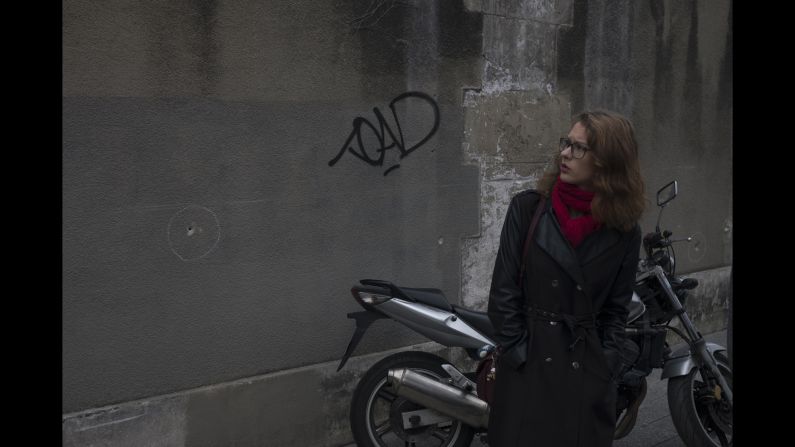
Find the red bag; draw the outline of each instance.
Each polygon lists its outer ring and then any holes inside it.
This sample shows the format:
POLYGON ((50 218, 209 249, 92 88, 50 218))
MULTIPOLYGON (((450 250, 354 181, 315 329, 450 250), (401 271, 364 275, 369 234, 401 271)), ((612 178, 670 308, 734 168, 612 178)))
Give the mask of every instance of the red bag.
POLYGON ((491 406, 493 401, 493 395, 494 385, 496 378, 496 361, 497 353, 496 350, 490 353, 480 362, 476 371, 477 385, 477 396, 491 406))

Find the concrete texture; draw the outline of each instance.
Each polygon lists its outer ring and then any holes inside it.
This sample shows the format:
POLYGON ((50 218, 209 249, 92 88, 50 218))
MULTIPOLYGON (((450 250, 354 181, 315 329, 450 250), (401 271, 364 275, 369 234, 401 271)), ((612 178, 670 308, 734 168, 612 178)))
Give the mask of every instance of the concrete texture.
POLYGON ((474 309, 484 309, 487 301, 494 261, 498 249, 500 232, 512 195, 534 186, 551 160, 548 149, 559 137, 559 129, 567 127, 570 115, 568 104, 557 97, 543 96, 539 98, 524 91, 508 92, 494 96, 487 93, 469 91, 465 100, 465 159, 480 167, 480 234, 464 240, 463 251, 462 304, 474 309))
MULTIPOLYGON (((434 353, 462 365, 461 354, 434 343, 424 343, 396 350, 352 357, 341 371, 337 372, 339 360, 209 386, 144 400, 124 403, 72 414, 65 414, 63 420, 64 447, 89 445, 98 446, 198 446, 336 446, 350 443, 352 438, 348 417, 352 393, 361 376, 376 362, 388 355, 403 350, 419 350, 434 353)), ((379 337, 391 322, 381 322, 373 325, 371 336, 379 337)), ((352 319, 349 325, 340 325, 353 331, 352 319)))
POLYGON ((694 244, 676 246, 680 272, 705 270, 731 264, 732 198, 732 134, 731 5, 729 1, 683 1, 637 2, 628 0, 608 1, 574 1, 572 27, 561 27, 558 68, 560 92, 570 95, 573 113, 589 108, 602 107, 623 113, 633 121, 640 148, 640 159, 650 204, 642 223, 644 231, 651 231, 659 217, 654 200, 656 191, 671 180, 679 180, 680 196, 667 207, 663 215, 662 226, 674 232, 674 238, 695 236, 694 244))
POLYGON ((633 121, 638 142, 648 205, 641 222, 643 233, 653 231, 660 215, 656 202, 656 190, 673 180, 679 180, 679 196, 663 210, 660 226, 673 232, 675 240, 692 236, 693 242, 675 244, 678 273, 695 273, 731 265, 732 227, 731 60, 731 8, 729 2, 651 2, 575 0, 571 2, 546 2, 544 8, 533 2, 484 2, 484 66, 482 89, 466 92, 465 160, 480 167, 480 232, 464 241, 462 288, 463 303, 476 309, 485 307, 499 234, 509 198, 518 191, 534 187, 555 154, 556 139, 568 132, 572 116, 588 108, 608 108, 623 114, 633 121), (514 55, 525 54, 523 61, 547 74, 520 77, 514 55), (555 33, 554 44, 541 34, 542 28, 555 33), (521 16, 528 8, 519 5, 533 6, 536 15, 521 16), (489 51, 506 55, 488 58, 489 51), (533 51, 543 52, 545 57, 533 57, 533 51))
MULTIPOLYGON (((405 74, 394 80, 374 73, 393 51, 390 47, 363 49, 359 25, 338 29, 357 12, 344 9, 320 14, 308 3, 274 2, 264 10, 260 2, 215 4, 210 13, 189 3, 123 2, 91 9, 88 2, 72 2, 64 7, 63 194, 63 348, 64 412, 71 412, 331 360, 347 342, 351 332, 342 324, 345 312, 358 309, 348 290, 361 278, 384 278, 406 285, 442 288, 454 302, 460 288, 460 237, 477 232, 477 170, 462 161, 463 94, 445 87, 448 76, 463 82, 481 43, 465 37, 470 14, 453 5, 440 5, 439 22, 405 31, 410 49, 429 33, 445 37, 422 63, 415 61, 404 67, 405 74), (378 83, 361 91, 361 82, 347 78, 351 65, 324 59, 330 51, 365 64, 359 73, 378 83), (216 30, 209 36, 194 26, 197 19, 216 30), (414 87, 426 95, 393 100, 414 87), (126 72, 126 77, 114 78, 110 66, 126 72), (306 29, 312 36, 295 37, 295 29, 306 29), (320 39, 320 30, 339 41, 331 49, 334 39, 320 39)), ((368 32, 423 23, 423 10, 396 4, 378 23, 360 24, 368 32)), ((359 353, 389 349, 421 341, 406 329, 395 327, 381 340, 366 340, 359 353)))
MULTIPOLYGON (((699 286, 695 289, 691 290, 685 304, 685 308, 693 323, 703 334, 713 333, 727 329, 730 316, 730 280, 731 266, 693 273, 682 276, 693 278, 699 281, 699 286)), ((679 338, 675 336, 669 336, 668 340, 671 345, 678 342, 679 338)), ((672 326, 682 329, 677 320, 673 320, 672 326)))
POLYGON ((695 241, 676 245, 678 270, 703 282, 687 306, 702 330, 720 330, 727 320, 726 290, 732 258, 732 9, 729 0, 704 1, 504 0, 387 1, 183 0, 173 2, 68 0, 63 6, 63 400, 64 445, 257 445, 269 438, 290 445, 338 445, 347 441, 347 403, 358 374, 385 352, 425 341, 397 324, 384 324, 367 336, 342 375, 331 374, 354 328, 344 314, 359 309, 347 290, 360 278, 375 277, 409 286, 441 288, 452 302, 485 308, 499 233, 511 195, 535 186, 575 114, 589 107, 609 108, 627 115, 635 125, 650 205, 640 224, 649 232, 657 221, 654 192, 670 180, 679 179, 680 196, 664 210, 662 227, 695 241))

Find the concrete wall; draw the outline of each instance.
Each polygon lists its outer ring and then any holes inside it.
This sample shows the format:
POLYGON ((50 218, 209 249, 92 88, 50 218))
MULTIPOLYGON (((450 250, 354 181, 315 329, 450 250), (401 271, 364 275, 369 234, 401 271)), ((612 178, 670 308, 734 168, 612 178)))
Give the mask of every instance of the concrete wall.
MULTIPOLYGON (((458 301, 461 236, 477 232, 477 169, 462 164, 463 84, 476 82, 480 50, 480 17, 453 2, 397 4, 366 19, 348 23, 368 13, 363 2, 68 2, 64 6, 63 194, 64 240, 64 412, 129 400, 335 359, 343 352, 351 332, 345 314, 358 308, 348 290, 360 278, 383 278, 410 285, 440 287, 458 301), (393 100, 412 90, 425 94, 393 100)), ((398 326, 387 328, 385 339, 362 345, 362 352, 406 345, 421 339, 398 326)))
MULTIPOLYGON (((669 180, 679 179, 680 195, 665 211, 662 224, 680 237, 695 235, 696 242, 678 247, 679 271, 693 273, 703 285, 687 305, 704 333, 725 327, 726 295, 731 254, 731 9, 729 1, 580 1, 572 0, 474 1, 110 1, 69 0, 63 4, 63 385, 64 445, 340 445, 350 441, 347 416, 351 392, 361 374, 389 349, 404 349, 426 340, 391 322, 377 322, 342 372, 333 372, 354 328, 344 314, 358 309, 348 290, 359 278, 385 278, 408 286, 442 288, 452 302, 484 308, 499 234, 510 195, 535 185, 576 112, 601 106, 626 114, 636 124, 648 197, 669 180)), ((456 358, 461 354, 427 342, 417 348, 456 358)), ((658 215, 652 204, 641 224, 651 230, 658 215)))

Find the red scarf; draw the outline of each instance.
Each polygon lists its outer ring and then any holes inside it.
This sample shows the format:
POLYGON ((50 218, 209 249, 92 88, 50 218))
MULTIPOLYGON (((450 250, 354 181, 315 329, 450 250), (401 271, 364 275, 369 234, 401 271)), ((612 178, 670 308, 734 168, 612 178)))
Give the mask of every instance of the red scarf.
POLYGON ((580 245, 587 236, 601 227, 601 224, 594 219, 591 213, 591 202, 595 194, 581 189, 577 185, 566 183, 559 179, 555 184, 552 191, 552 203, 554 211, 564 235, 575 248, 580 245), (585 213, 577 218, 571 218, 567 207, 585 213))

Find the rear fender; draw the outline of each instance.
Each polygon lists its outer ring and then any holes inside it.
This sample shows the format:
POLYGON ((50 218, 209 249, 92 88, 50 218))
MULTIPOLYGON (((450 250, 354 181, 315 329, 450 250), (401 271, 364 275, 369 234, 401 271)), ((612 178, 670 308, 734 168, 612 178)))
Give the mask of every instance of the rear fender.
POLYGON ((366 311, 355 312, 347 314, 348 318, 355 319, 356 323, 356 328, 352 337, 337 369, 337 372, 341 370, 363 337, 364 334, 371 324, 378 319, 390 318, 388 316, 374 311, 368 310, 366 311))

